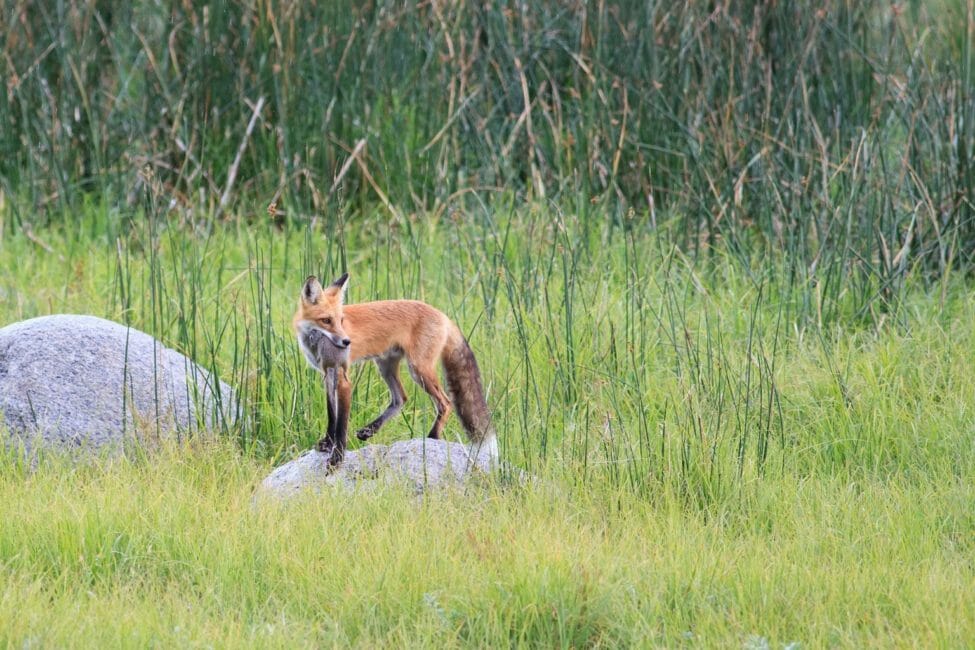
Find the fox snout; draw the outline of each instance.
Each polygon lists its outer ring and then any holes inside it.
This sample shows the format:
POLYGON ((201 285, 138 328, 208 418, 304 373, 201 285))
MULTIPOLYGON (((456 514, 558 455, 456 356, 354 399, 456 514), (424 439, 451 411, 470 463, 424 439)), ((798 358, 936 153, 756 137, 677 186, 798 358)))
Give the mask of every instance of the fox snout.
POLYGON ((336 347, 343 349, 348 348, 351 344, 351 340, 343 334, 338 334, 322 329, 318 328, 318 331, 330 342, 336 347))
POLYGON ((342 335, 337 335, 333 333, 326 332, 322 330, 323 333, 328 340, 336 347, 340 349, 346 349, 351 345, 351 341, 349 338, 342 335))

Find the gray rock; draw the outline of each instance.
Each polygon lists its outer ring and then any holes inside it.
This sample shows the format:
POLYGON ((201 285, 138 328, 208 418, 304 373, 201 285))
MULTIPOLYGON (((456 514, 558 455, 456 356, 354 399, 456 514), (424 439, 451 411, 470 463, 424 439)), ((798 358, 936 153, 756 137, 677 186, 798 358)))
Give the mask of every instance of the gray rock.
POLYGON ((392 484, 403 484, 418 493, 432 487, 464 484, 477 475, 484 476, 491 472, 493 460, 488 454, 480 454, 475 461, 469 458, 467 445, 426 438, 417 438, 386 445, 369 445, 356 450, 347 450, 342 464, 330 469, 326 463, 328 455, 315 450, 307 451, 296 459, 278 467, 261 483, 256 494, 257 498, 268 497, 286 498, 309 490, 316 494, 326 487, 354 487, 369 489, 392 484))
POLYGON ((120 450, 127 440, 163 438, 232 423, 238 409, 232 389, 180 353, 167 348, 147 334, 104 319, 78 315, 55 315, 23 321, 0 328, 0 441, 25 446, 28 453, 39 445, 72 451, 79 448, 120 450))

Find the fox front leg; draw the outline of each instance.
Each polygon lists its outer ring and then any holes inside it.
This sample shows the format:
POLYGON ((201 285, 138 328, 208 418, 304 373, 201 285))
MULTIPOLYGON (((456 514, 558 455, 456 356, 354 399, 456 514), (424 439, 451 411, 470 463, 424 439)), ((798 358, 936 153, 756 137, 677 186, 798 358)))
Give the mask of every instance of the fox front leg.
MULTIPOLYGON (((319 442, 319 450, 329 454, 328 465, 333 466, 337 465, 342 461, 347 444, 352 387, 348 376, 347 367, 341 366, 336 368, 331 368, 332 386, 327 388, 330 406, 329 411, 329 426, 326 438, 319 442)), ((325 373, 328 383, 329 373, 325 373)))
POLYGON ((351 404, 352 385, 348 375, 348 366, 341 366, 336 369, 336 422, 335 435, 336 445, 333 449, 331 461, 333 465, 339 463, 343 458, 347 443, 351 404))
MULTIPOLYGON (((335 451, 341 446, 344 451, 344 437, 340 446, 340 420, 338 416, 338 375, 349 362, 349 347, 339 348, 318 329, 307 329, 298 336, 303 349, 311 362, 319 369, 323 376, 328 416, 328 424, 325 436, 318 441, 317 450, 335 456, 335 451)), ((338 451, 335 460, 329 464, 335 465, 341 458, 341 451, 338 451)))
POLYGON ((318 451, 325 453, 329 453, 334 448, 335 444, 337 421, 336 417, 337 403, 337 386, 336 377, 337 369, 334 367, 329 367, 324 370, 323 381, 326 397, 327 411, 328 419, 326 432, 325 436, 318 441, 317 446, 318 451))
POLYGON ((388 387, 390 392, 390 403, 383 413, 365 427, 357 431, 356 435, 359 440, 365 441, 374 435, 388 420, 399 412, 407 399, 406 393, 399 379, 399 367, 401 356, 397 354, 387 355, 381 359, 377 359, 375 363, 388 387))

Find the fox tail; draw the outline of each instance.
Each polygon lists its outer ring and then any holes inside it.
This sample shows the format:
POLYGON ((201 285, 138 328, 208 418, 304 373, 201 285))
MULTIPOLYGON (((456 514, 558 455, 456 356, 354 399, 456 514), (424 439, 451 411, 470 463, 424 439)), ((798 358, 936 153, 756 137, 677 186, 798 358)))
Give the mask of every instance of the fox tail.
POLYGON ((444 367, 447 389, 458 417, 468 436, 470 444, 469 451, 472 459, 485 458, 491 465, 498 457, 498 447, 496 434, 485 397, 479 368, 475 357, 468 343, 458 328, 454 325, 454 329, 444 350, 442 361, 444 367))

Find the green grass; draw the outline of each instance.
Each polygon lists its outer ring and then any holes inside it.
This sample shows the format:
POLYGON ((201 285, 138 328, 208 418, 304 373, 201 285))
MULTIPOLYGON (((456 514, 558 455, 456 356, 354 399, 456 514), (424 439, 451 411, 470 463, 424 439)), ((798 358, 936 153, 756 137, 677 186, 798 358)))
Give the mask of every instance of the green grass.
POLYGON ((422 501, 394 492, 307 499, 285 509, 252 510, 250 491, 270 466, 223 445, 212 449, 167 454, 145 463, 118 462, 79 469, 53 464, 28 477, 6 465, 0 477, 2 584, 0 588, 0 640, 12 646, 164 646, 279 647, 341 645, 614 647, 676 645, 769 647, 876 646, 961 647, 975 635, 975 606, 972 601, 972 482, 951 473, 852 480, 828 476, 782 476, 748 488, 737 503, 697 510, 665 490, 649 501, 603 483, 585 488, 558 485, 467 495, 432 496, 422 501))
MULTIPOLYGON (((908 276, 896 303, 884 310, 849 286, 832 293, 792 280, 774 258, 753 267, 717 250, 711 263, 694 263, 668 243, 667 230, 569 216, 541 208, 485 212, 475 219, 390 222, 374 214, 337 215, 302 231, 231 224, 202 231, 159 218, 121 218, 91 206, 70 223, 29 231, 6 229, 0 241, 0 322, 55 312, 84 312, 132 323, 218 371, 243 394, 249 420, 216 443, 76 466, 52 458, 30 473, 11 458, 0 469, 0 642, 16 646, 287 646, 303 645, 580 646, 963 646, 974 637, 973 585, 975 372, 975 294, 963 277, 948 276, 934 290, 908 276), (505 459, 538 475, 538 484, 416 499, 397 492, 311 497, 285 509, 252 510, 251 491, 273 466, 313 444, 325 425, 320 383, 298 354, 288 323, 302 280, 308 272, 336 274, 351 271, 350 301, 390 297, 422 298, 445 309, 468 332, 485 377, 505 459)), ((377 372, 365 367, 354 374, 353 426, 371 419, 387 399, 377 372)), ((407 382, 412 401, 380 435, 379 443, 424 433, 433 410, 407 382)), ((463 435, 453 418, 447 435, 463 435)))

